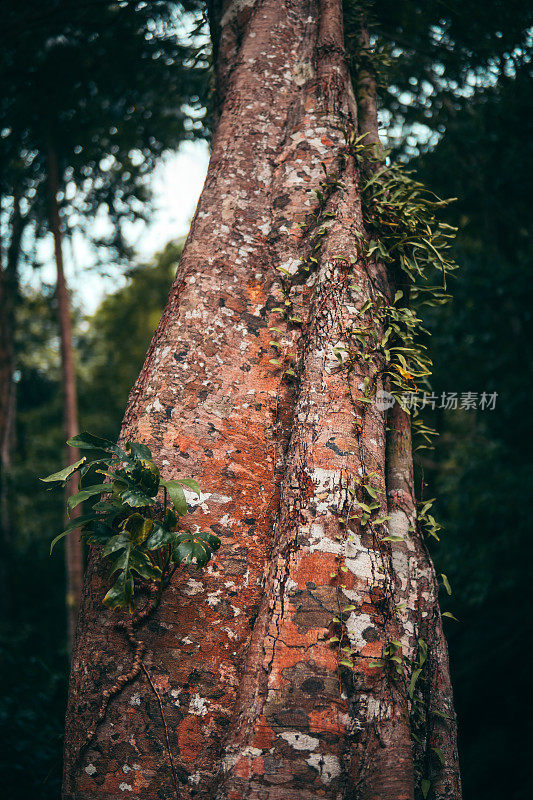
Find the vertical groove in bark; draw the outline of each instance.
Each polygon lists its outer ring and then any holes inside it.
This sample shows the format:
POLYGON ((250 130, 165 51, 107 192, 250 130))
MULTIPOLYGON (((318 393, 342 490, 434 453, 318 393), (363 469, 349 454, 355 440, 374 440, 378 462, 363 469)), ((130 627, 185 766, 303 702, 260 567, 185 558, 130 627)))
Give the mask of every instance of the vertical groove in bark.
POLYGON ((362 231, 357 166, 345 153, 343 131, 356 124, 353 94, 347 75, 339 0, 236 0, 216 5, 221 28, 217 61, 224 97, 207 178, 169 299, 128 405, 121 436, 149 443, 166 478, 188 475, 198 478, 203 491, 191 521, 222 536, 222 549, 205 573, 179 570, 160 607, 136 635, 145 646, 144 673, 112 701, 90 747, 77 757, 87 729, 93 727, 104 689, 130 670, 132 654, 114 624, 119 617, 100 604, 106 582, 94 553, 90 559, 72 669, 66 731, 64 800, 111 800, 127 792, 129 798, 175 798, 159 713, 146 673, 160 696, 182 800, 407 799, 413 798, 412 766, 404 712, 394 680, 369 666, 390 639, 403 635, 395 612, 394 553, 372 530, 340 523, 350 512, 352 481, 375 473, 376 486, 386 490, 384 412, 360 401, 365 377, 381 386, 378 365, 339 366, 332 349, 338 342, 352 348, 350 330, 362 305, 386 279, 379 264, 369 272, 356 259, 355 235, 362 231), (320 234, 312 216, 320 203, 312 193, 323 179, 322 162, 340 181, 327 200, 328 217, 315 271, 306 279, 299 268, 308 256, 316 253, 312 237, 320 234), (353 605, 341 635, 356 651, 354 670, 339 667, 339 650, 327 642, 335 630, 334 618, 345 605, 353 605), (290 382, 272 363, 271 339, 277 339, 297 377, 290 382), (274 310, 288 300, 294 320, 286 324, 274 310))
MULTIPOLYGON (((391 740, 388 747, 377 751, 377 756, 367 768, 365 787, 361 794, 362 800, 369 800, 373 797, 397 797, 414 798, 414 769, 407 694, 405 681, 398 681, 399 685, 395 693, 394 714, 388 733, 391 740), (394 751, 401 755, 396 770, 394 751), (391 775, 395 776, 396 784, 391 782, 391 775)), ((378 125, 377 90, 375 73, 369 56, 370 40, 367 24, 362 11, 359 45, 359 59, 356 92, 358 112, 358 135, 366 134, 364 143, 375 145, 377 157, 382 153, 378 125)), ((402 461, 390 454, 394 446, 391 437, 394 424, 390 411, 387 416, 386 453, 386 479, 389 516, 391 511, 391 476, 401 463, 402 469, 412 467, 411 454, 402 453, 402 461)), ((403 543, 391 542, 391 574, 400 586, 405 577, 407 564, 403 543)), ((397 622, 395 639, 402 641, 402 655, 412 657, 417 650, 406 634, 405 621, 395 607, 394 612, 397 622)), ((395 529, 395 518, 393 513, 389 522, 389 535, 397 535, 401 533, 395 529)), ((396 585, 394 589, 395 606, 404 600, 396 585)), ((401 535, 406 535, 408 525, 402 525, 401 535)), ((390 296, 390 288, 384 294, 390 296)), ((412 473, 410 486, 412 491, 412 473)))
MULTIPOLYGON (((57 199, 59 188, 59 180, 57 156, 51 143, 48 150, 48 170, 50 227, 53 237, 57 276, 56 291, 60 336, 64 426, 65 438, 69 439, 79 433, 75 367, 74 357, 71 312, 69 295, 64 273, 61 224, 57 199)), ((83 549, 78 530, 65 538, 66 601, 67 625, 69 652, 72 650, 83 583, 83 549)), ((79 459, 79 452, 76 448, 66 447, 65 451, 67 464, 71 464, 79 459)), ((76 475, 69 482, 66 489, 66 499, 78 491, 78 479, 76 475)), ((81 506, 77 506, 71 513, 71 518, 81 515, 81 506)))

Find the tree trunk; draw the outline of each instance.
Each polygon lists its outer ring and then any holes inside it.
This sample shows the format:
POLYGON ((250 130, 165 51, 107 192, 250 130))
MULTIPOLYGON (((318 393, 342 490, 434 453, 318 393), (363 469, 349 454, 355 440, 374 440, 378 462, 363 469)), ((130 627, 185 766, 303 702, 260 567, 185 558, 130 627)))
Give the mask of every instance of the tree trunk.
MULTIPOLYGON (((417 529, 417 509, 414 483, 411 421, 408 414, 397 402, 387 411, 386 442, 386 481, 390 536, 402 537, 403 542, 395 542, 392 560, 396 591, 403 654, 414 655, 418 649, 417 636, 427 644, 431 666, 422 721, 423 732, 422 741, 412 740, 415 772, 415 784, 420 786, 425 777, 432 776, 432 797, 461 797, 460 775, 457 764, 457 735, 449 676, 447 647, 442 630, 442 621, 438 604, 438 584, 431 560, 421 534, 417 529), (431 758, 441 752, 445 762, 438 771, 432 769, 431 758)), ((376 155, 375 170, 383 165, 378 123, 377 83, 370 56, 370 39, 366 20, 363 14, 359 42, 359 67, 357 87, 358 119, 358 133, 365 136, 365 143, 375 146, 376 155)), ((402 303, 409 304, 410 285, 402 272, 389 275, 390 295, 400 288, 403 293, 402 303)), ((408 704, 403 701, 406 712, 408 704)))
MULTIPOLYGON (((376 532, 353 521, 355 481, 368 482, 395 503, 399 492, 387 470, 386 417, 376 404, 364 402, 365 378, 378 389, 383 386, 379 366, 354 359, 350 369, 340 346, 353 347, 349 333, 359 310, 376 289, 390 292, 388 277, 379 263, 369 267, 357 258, 357 239, 363 232, 357 164, 345 144, 345 133, 358 128, 356 103, 347 73, 340 0, 227 2, 220 12, 217 41, 222 103, 208 175, 169 300, 128 405, 121 438, 147 442, 166 477, 195 476, 205 492, 193 515, 194 523, 217 532, 224 544, 204 574, 181 569, 156 613, 129 638, 100 602, 106 582, 95 553, 91 554, 72 670, 66 732, 64 798, 74 800, 116 797, 215 800, 309 800, 316 798, 398 800, 421 797, 431 779, 430 798, 460 800, 455 747, 445 748, 441 730, 453 731, 453 720, 441 718, 435 735, 429 721, 435 710, 451 718, 452 701, 437 606, 435 577, 423 543, 415 533, 406 543, 384 542, 376 532), (414 663, 422 636, 433 647, 427 666, 424 745, 411 746, 410 670, 399 680, 392 670, 372 666, 392 641, 401 640, 403 655, 414 663), (122 684, 122 689, 97 723, 104 693, 122 684), (133 659, 131 645, 145 655, 127 683, 133 659), (354 650, 353 665, 341 664, 344 645, 354 650), (271 340, 278 339, 284 354, 276 359, 271 340), (441 747, 444 767, 430 747, 441 747), (276 308, 289 308, 287 321, 276 308)), ((410 460, 410 439, 400 439, 410 460)))
POLYGON ((0 604, 7 614, 11 596, 8 585, 11 537, 11 510, 9 480, 15 423, 16 385, 14 380, 15 364, 15 309, 18 291, 18 267, 22 236, 25 225, 25 220, 21 212, 19 196, 16 192, 13 198, 13 208, 9 227, 10 237, 4 264, 0 265, 0 545, 2 553, 0 561, 0 604))
MULTIPOLYGON (((74 358, 71 313, 69 295, 64 273, 61 224, 57 199, 59 183, 57 156, 51 144, 48 151, 48 168, 50 211, 50 227, 53 237, 57 276, 57 285, 56 290, 61 347, 64 429, 66 440, 79 434, 75 367, 74 358)), ((81 597, 83 582, 83 549, 78 530, 66 538, 65 553, 67 625, 69 653, 72 648, 81 597)), ((77 448, 65 447, 66 463, 70 465, 80 458, 77 448)), ((78 491, 78 480, 77 475, 67 484, 66 499, 78 491)), ((71 513, 71 517, 80 516, 82 506, 77 506, 71 513)))

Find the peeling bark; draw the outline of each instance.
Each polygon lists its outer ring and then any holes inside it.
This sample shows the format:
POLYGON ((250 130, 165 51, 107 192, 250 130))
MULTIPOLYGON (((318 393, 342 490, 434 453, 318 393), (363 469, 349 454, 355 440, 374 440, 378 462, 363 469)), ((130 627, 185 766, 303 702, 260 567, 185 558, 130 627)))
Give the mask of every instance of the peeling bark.
POLYGON ((189 570, 178 572, 161 605, 136 634, 145 646, 144 671, 113 700, 92 742, 85 748, 86 731, 94 726, 103 691, 131 669, 133 655, 114 615, 100 604, 105 581, 94 553, 89 564, 72 671, 67 719, 64 798, 195 798, 204 800, 347 798, 398 800, 416 797, 418 777, 413 765, 405 686, 371 665, 390 640, 406 635, 395 607, 402 568, 389 544, 349 522, 352 482, 369 475, 387 496, 385 412, 361 401, 365 377, 381 388, 379 365, 341 367, 332 350, 336 344, 351 346, 349 331, 360 307, 388 282, 379 264, 369 271, 357 258, 355 235, 362 232, 357 163, 345 152, 344 131, 357 125, 355 100, 347 74, 339 0, 235 0, 216 7, 220 28, 217 59, 224 97, 208 174, 169 300, 128 405, 121 438, 147 442, 167 478, 193 474, 204 489, 192 521, 219 534, 223 544, 213 564, 202 574, 189 570), (307 279, 298 268, 313 252, 315 194, 323 177, 321 162, 339 180, 327 199, 328 221, 314 270, 307 279), (339 647, 328 642, 335 631, 334 617, 347 605, 353 606, 340 637, 356 650, 353 669, 339 666, 339 647), (288 379, 272 363, 271 326, 285 328, 279 339, 296 376, 288 379), (276 308, 289 294, 294 322, 281 324, 276 308), (277 266, 294 276, 289 282, 277 266), (165 743, 167 728, 172 764, 165 743))

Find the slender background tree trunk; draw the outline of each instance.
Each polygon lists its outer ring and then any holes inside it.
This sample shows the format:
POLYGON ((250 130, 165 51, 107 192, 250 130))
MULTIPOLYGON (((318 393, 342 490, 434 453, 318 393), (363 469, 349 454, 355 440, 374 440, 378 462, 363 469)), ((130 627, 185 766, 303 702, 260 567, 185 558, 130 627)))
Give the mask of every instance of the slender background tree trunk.
MULTIPOLYGON (((67 719, 64 797, 69 800, 122 797, 209 800, 418 799, 427 770, 431 733, 420 754, 412 748, 406 674, 402 680, 371 666, 391 641, 401 639, 403 655, 415 658, 422 623, 437 631, 435 577, 421 542, 390 543, 352 522, 354 481, 369 482, 379 490, 383 514, 396 489, 387 470, 386 414, 363 398, 365 381, 382 388, 380 365, 356 361, 351 370, 340 366, 333 348, 353 345, 349 334, 366 300, 392 291, 383 267, 358 260, 356 239, 363 234, 358 165, 345 146, 345 134, 358 129, 356 102, 346 69, 340 0, 260 0, 212 4, 221 106, 208 174, 169 300, 128 405, 121 438, 148 442, 165 477, 195 476, 204 490, 192 521, 219 534, 224 544, 205 574, 181 569, 154 616, 135 633, 145 646, 144 670, 111 702, 101 723, 96 724, 104 693, 131 671, 132 647, 101 602, 106 582, 95 553, 90 560, 72 671, 67 719), (353 667, 340 665, 347 644, 354 650, 353 667), (270 362, 281 347, 282 369, 270 362), (289 308, 287 321, 276 308, 289 308)), ((451 710, 445 646, 436 637, 428 684, 440 687, 439 703, 451 710)), ((433 800, 460 800, 458 786, 451 779, 431 784, 433 800)), ((457 775, 456 751, 443 748, 444 767, 431 767, 440 774, 457 775)))
MULTIPOLYGON (((59 181, 57 156, 52 143, 48 150, 48 167, 50 210, 50 229, 53 235, 57 277, 56 291, 61 348, 64 427, 66 440, 79 433, 75 366, 74 357, 71 314, 69 295, 64 273, 62 246, 62 233, 57 196, 59 189, 59 181)), ((73 535, 66 537, 65 552, 66 586, 66 602, 69 652, 72 648, 83 583, 83 548, 78 531, 74 531, 73 535)), ((66 463, 70 465, 80 458, 77 448, 65 447, 66 463)), ((66 499, 78 491, 78 479, 76 475, 67 485, 66 499)), ((72 512, 72 517, 79 516, 81 512, 81 506, 77 506, 72 512)))
POLYGON ((9 481, 15 424, 16 398, 16 384, 14 380, 15 366, 15 312, 18 290, 18 269, 22 237, 26 221, 21 213, 19 193, 15 192, 13 198, 13 207, 9 228, 10 237, 5 256, 5 263, 0 265, 0 546, 2 552, 0 570, 0 602, 3 608, 8 609, 10 600, 9 584, 9 568, 11 537, 11 510, 9 481))

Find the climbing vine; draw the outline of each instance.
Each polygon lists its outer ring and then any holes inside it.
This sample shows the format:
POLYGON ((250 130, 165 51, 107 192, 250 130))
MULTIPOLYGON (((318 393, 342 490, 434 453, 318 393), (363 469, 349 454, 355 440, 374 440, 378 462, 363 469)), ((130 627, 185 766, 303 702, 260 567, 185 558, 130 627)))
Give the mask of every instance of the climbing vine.
MULTIPOLYGON (((356 256, 340 253, 330 258, 344 264, 355 306, 350 323, 339 323, 339 341, 331 346, 331 354, 348 374, 360 366, 366 374, 360 387, 361 393, 354 398, 355 431, 359 439, 366 407, 376 401, 379 385, 410 416, 415 449, 430 448, 435 432, 423 419, 416 395, 420 389, 430 390, 432 363, 428 348, 429 333, 423 326, 421 308, 440 305, 451 299, 447 291, 448 276, 458 268, 449 252, 456 229, 438 219, 438 212, 451 201, 438 199, 403 166, 387 163, 387 155, 351 130, 347 130, 338 175, 330 172, 322 162, 324 176, 315 192, 318 201, 313 212, 301 226, 308 239, 308 255, 293 274, 280 267, 283 301, 275 310, 287 324, 304 323, 292 312, 291 290, 295 284, 305 282, 309 273, 317 269, 325 236, 335 217, 329 200, 338 188, 343 188, 342 172, 348 158, 354 158, 358 165, 363 226, 355 241, 356 256), (357 275, 352 271, 356 263, 364 268, 370 283, 370 296, 362 297, 357 275), (380 271, 372 268, 378 262, 389 279, 380 282, 380 271)), ((381 656, 370 661, 367 665, 401 686, 408 700, 412 739, 422 747, 426 715, 440 713, 428 705, 426 671, 428 655, 428 642, 419 635, 416 640, 416 653, 409 658, 398 639, 392 638, 384 644, 381 656)), ((402 542, 403 538, 388 531, 387 505, 373 473, 363 475, 348 485, 348 499, 338 519, 342 529, 338 538, 345 545, 353 539, 353 525, 370 533, 383 559, 387 558, 386 543, 402 542)), ((343 600, 345 566, 342 553, 337 559, 337 569, 330 574, 337 588, 337 612, 330 625, 329 645, 338 650, 338 662, 341 669, 353 669, 358 655, 349 637, 348 617, 357 607, 343 600)), ((417 505, 416 521, 411 522, 410 532, 417 530, 425 537, 439 539, 440 527, 432 513, 433 499, 423 499, 417 505)), ((297 379, 294 353, 285 352, 277 338, 270 343, 279 352, 271 363, 283 369, 283 379, 297 379)), ((431 786, 431 767, 426 764, 421 782, 422 796, 427 797, 431 786)), ((395 609, 406 605, 395 603, 393 587, 391 583, 385 589, 395 609)), ((439 747, 431 747, 430 756, 442 763, 444 757, 439 747)), ((441 574, 440 579, 447 593, 452 594, 447 575, 441 574)), ((280 336, 284 333, 279 326, 270 330, 280 336)), ((384 621, 390 620, 384 609, 384 621)), ((453 618, 448 611, 442 615, 453 618)))

